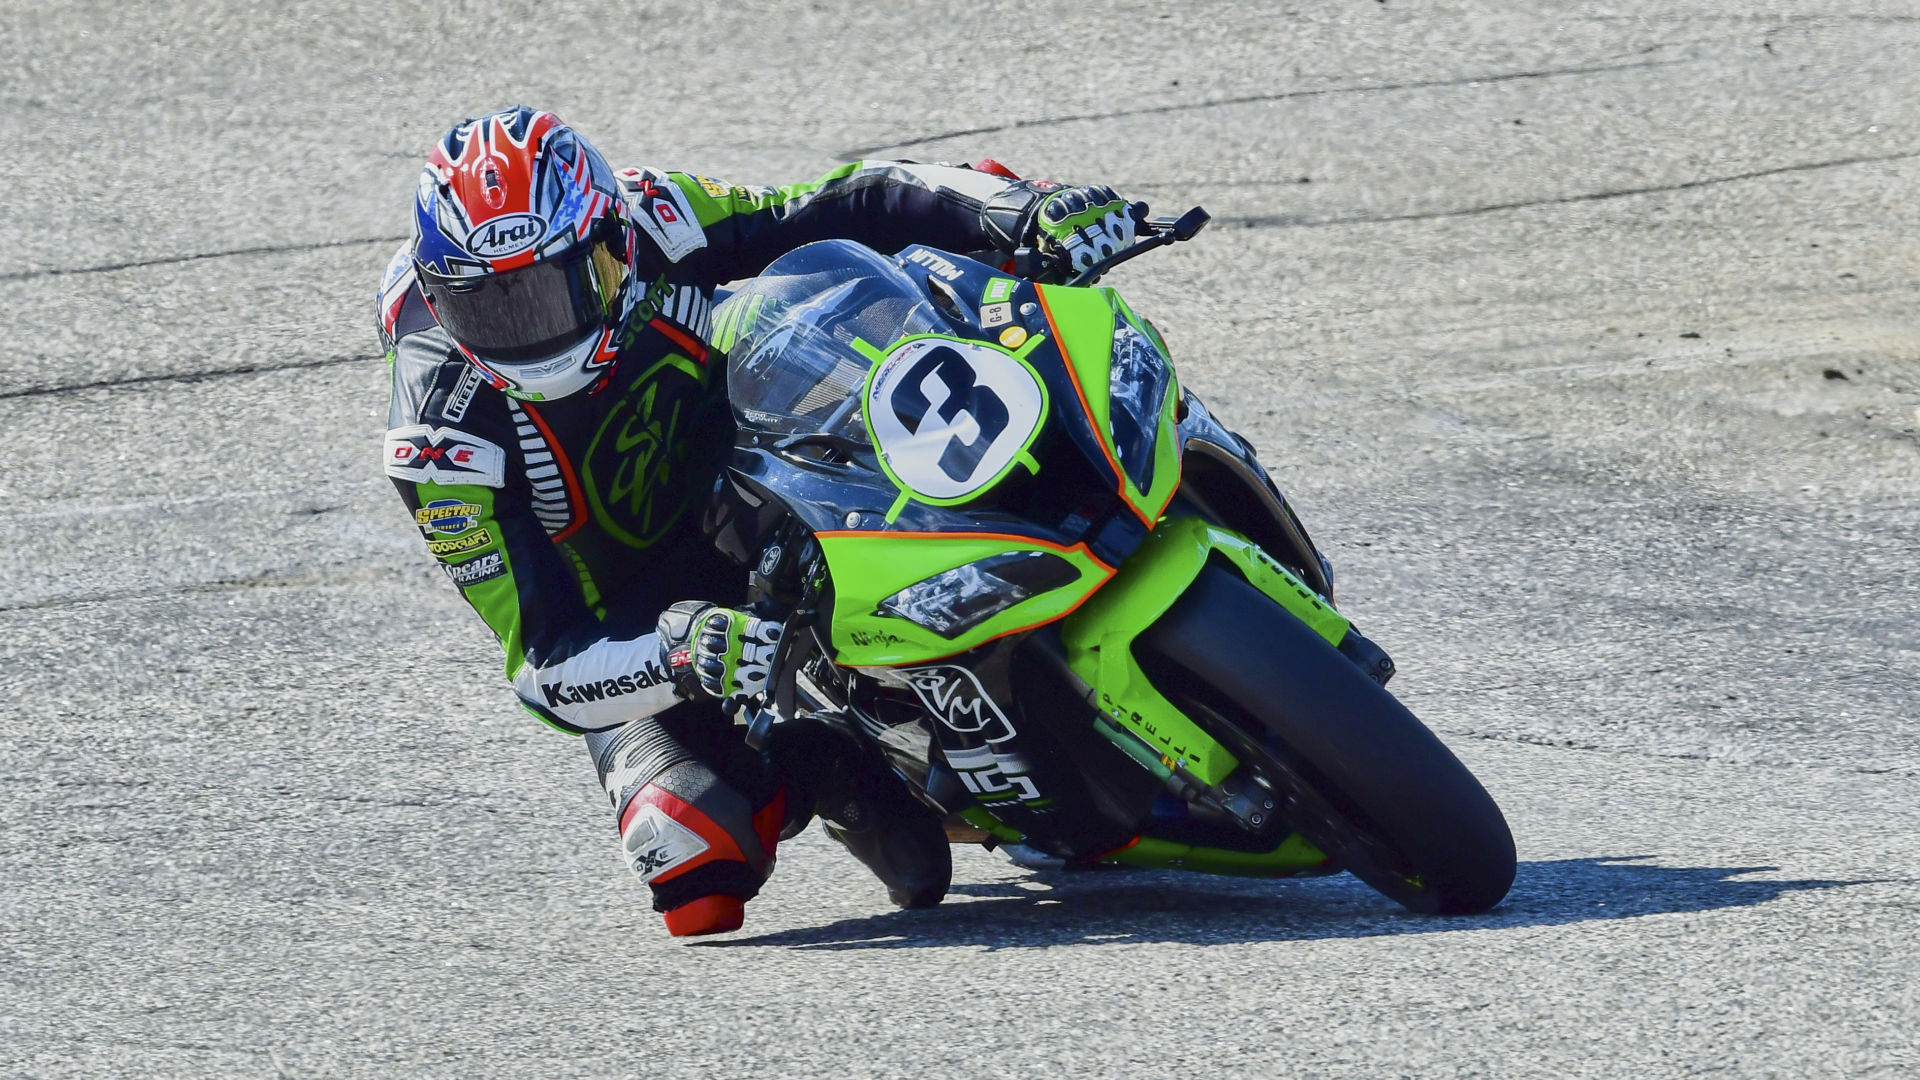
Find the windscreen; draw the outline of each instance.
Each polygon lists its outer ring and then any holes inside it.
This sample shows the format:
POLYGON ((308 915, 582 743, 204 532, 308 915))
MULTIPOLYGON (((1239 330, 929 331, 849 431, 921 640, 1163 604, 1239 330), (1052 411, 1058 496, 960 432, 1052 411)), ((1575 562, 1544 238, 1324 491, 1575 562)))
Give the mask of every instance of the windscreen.
POLYGON ((852 345, 857 337, 878 350, 909 334, 949 331, 916 284, 890 260, 853 241, 829 240, 803 246, 773 262, 756 278, 734 293, 715 317, 716 337, 734 336, 728 344, 730 399, 743 420, 755 427, 789 433, 827 432, 866 442, 857 399, 873 362, 852 345))

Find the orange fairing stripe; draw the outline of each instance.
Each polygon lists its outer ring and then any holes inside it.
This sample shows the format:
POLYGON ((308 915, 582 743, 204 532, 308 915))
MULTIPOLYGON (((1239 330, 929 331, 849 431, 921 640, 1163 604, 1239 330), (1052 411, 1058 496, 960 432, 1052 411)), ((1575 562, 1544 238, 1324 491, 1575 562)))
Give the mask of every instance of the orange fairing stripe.
POLYGON ((1105 458, 1114 472, 1117 484, 1116 492, 1123 504, 1151 531, 1156 521, 1145 516, 1126 495, 1126 475, 1108 445, 1108 440, 1100 431, 1063 340, 1058 330, 1047 301, 1045 287, 1036 286, 1036 292, 1055 347, 1060 353, 1079 402, 1105 458))
POLYGON ((649 320, 648 326, 663 334, 690 354, 695 361, 703 365, 707 362, 708 354, 707 348, 691 336, 658 317, 649 320))
POLYGON ((1115 568, 1092 554, 1085 541, 1068 546, 1041 539, 1017 535, 987 532, 911 532, 852 530, 832 530, 814 533, 816 537, 826 538, 843 537, 865 537, 997 539, 1035 545, 1063 553, 1079 551, 1105 572, 1102 581, 1065 611, 1056 616, 1002 632, 975 645, 951 653, 908 662, 914 664, 927 663, 972 651, 999 639, 1063 620, 1074 613, 1114 575, 1115 568))
POLYGON ((521 402, 522 408, 539 430, 555 459, 567 488, 570 504, 575 512, 574 520, 563 530, 550 538, 556 543, 564 540, 580 529, 589 520, 589 510, 579 483, 563 448, 540 416, 532 402, 521 402))

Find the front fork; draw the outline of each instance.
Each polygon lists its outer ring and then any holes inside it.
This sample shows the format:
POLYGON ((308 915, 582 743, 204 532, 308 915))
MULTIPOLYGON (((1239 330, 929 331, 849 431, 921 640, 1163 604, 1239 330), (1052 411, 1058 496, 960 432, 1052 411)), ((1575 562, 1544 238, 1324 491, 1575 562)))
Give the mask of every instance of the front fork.
MULTIPOLYGON (((1394 670, 1388 654, 1353 629, 1350 622, 1288 569, 1239 533, 1193 516, 1164 519, 1108 584, 1062 624, 1064 666, 1093 708, 1100 733, 1160 780, 1175 798, 1207 808, 1253 833, 1269 827, 1277 800, 1268 781, 1157 691, 1132 654, 1133 641, 1166 613, 1216 555, 1227 560, 1246 580, 1307 625, 1383 686, 1394 670)), ((1144 837, 1105 858, 1108 862, 1258 876, 1325 869, 1327 857, 1295 833, 1269 852, 1251 853, 1192 846, 1144 837)))

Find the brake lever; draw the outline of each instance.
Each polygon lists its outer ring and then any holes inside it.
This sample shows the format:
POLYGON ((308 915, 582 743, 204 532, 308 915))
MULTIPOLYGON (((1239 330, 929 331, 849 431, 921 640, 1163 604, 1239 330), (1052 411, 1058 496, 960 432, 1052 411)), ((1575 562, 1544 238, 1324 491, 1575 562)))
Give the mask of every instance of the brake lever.
POLYGON ((1177 218, 1148 218, 1144 216, 1145 204, 1135 202, 1133 206, 1135 221, 1147 236, 1130 247, 1114 254, 1063 283, 1071 288, 1093 285, 1104 274, 1120 264, 1151 250, 1191 239, 1206 227, 1212 217, 1203 207, 1195 206, 1177 218))

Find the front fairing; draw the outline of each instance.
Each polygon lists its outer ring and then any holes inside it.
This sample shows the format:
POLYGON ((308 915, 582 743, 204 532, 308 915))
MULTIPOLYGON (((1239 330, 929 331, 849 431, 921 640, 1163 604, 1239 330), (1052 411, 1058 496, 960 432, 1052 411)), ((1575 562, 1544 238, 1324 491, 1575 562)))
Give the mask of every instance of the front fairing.
POLYGON ((829 241, 796 250, 727 300, 715 315, 715 345, 728 350, 730 391, 741 433, 732 465, 735 483, 758 499, 774 499, 819 536, 836 584, 831 638, 841 664, 896 665, 956 654, 1062 617, 1093 593, 1146 536, 1179 487, 1182 432, 1175 418, 1181 391, 1156 336, 1111 290, 1036 286, 974 261, 920 247, 889 260, 846 241, 829 241), (1061 560, 1049 581, 1063 581, 957 633, 935 633, 886 611, 912 607, 901 591, 1009 552, 1061 560), (961 483, 934 472, 936 455, 918 454, 877 412, 909 399, 916 410, 976 379, 993 383, 1005 406, 958 435, 989 446, 961 483), (937 351, 966 377, 944 379, 937 363, 906 380, 896 370, 937 351), (1131 351, 1116 380, 1116 340, 1131 351), (1024 404, 1013 389, 1022 379, 1034 386, 1024 404))

